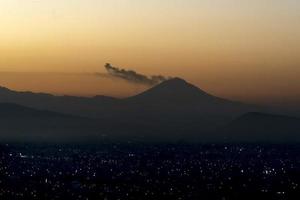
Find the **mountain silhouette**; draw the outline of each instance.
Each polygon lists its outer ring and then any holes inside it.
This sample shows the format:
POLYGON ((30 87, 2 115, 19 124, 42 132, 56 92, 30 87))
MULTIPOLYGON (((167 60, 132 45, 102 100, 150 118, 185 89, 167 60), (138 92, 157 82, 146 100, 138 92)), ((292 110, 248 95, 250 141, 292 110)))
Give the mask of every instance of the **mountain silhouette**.
POLYGON ((142 93, 132 97, 128 98, 129 100, 133 101, 142 102, 144 101, 154 103, 165 101, 169 103, 184 103, 199 102, 199 100, 211 100, 215 97, 213 97, 202 90, 189 83, 182 79, 178 78, 174 78, 163 82, 155 87, 152 88, 142 93))
POLYGON ((234 116, 234 117, 246 112, 253 111, 254 107, 240 103, 230 101, 213 96, 179 78, 175 78, 166 81, 140 94, 124 99, 117 99, 112 97, 102 96, 97 96, 90 98, 85 97, 63 96, 56 96, 43 93, 21 92, 13 91, 6 88, 0 88, 0 102, 9 102, 40 109, 50 110, 62 113, 88 117, 99 118, 107 117, 108 116, 115 117, 126 114, 126 112, 131 113, 148 110, 158 112, 164 112, 181 111, 196 113, 204 115, 209 115, 214 114, 222 116, 234 116))
POLYGON ((60 132, 62 135, 64 131, 70 133, 73 131, 85 138, 88 132, 94 136, 103 135, 109 135, 119 137, 133 137, 147 139, 147 140, 154 139, 174 140, 196 138, 201 139, 201 141, 223 139, 224 135, 220 135, 220 127, 225 127, 238 117, 251 112, 265 112, 269 110, 258 106, 249 105, 220 98, 212 95, 191 84, 180 78, 175 78, 163 82, 146 91, 134 96, 122 99, 104 96, 86 97, 62 96, 56 96, 43 93, 21 92, 14 91, 6 88, 0 88, 0 104, 7 102, 17 104, 25 107, 12 108, 8 105, 2 104, 3 116, 12 116, 11 122, 6 121, 7 124, 13 124, 13 117, 23 116, 24 119, 17 121, 24 126, 25 122, 34 130, 35 124, 40 132, 60 132), (45 119, 52 119, 41 121, 44 117, 38 117, 38 115, 45 116, 45 119), (28 110, 28 107, 36 109, 37 110, 28 110))
POLYGON ((177 118, 180 120, 192 121, 197 120, 199 124, 201 121, 204 122, 203 127, 207 125, 211 122, 223 123, 227 122, 242 114, 252 111, 257 111, 261 108, 257 106, 249 105, 220 98, 209 94, 204 91, 180 78, 175 78, 166 81, 140 94, 130 97, 124 100, 129 106, 131 111, 135 110, 138 114, 142 114, 140 111, 143 111, 143 114, 147 113, 156 119, 165 116, 164 118, 177 118))
POLYGON ((7 103, 5 102, 13 103, 29 107, 36 108, 44 110, 49 110, 61 113, 70 114, 87 117, 97 117, 99 113, 103 113, 101 109, 104 109, 114 103, 119 100, 112 97, 100 96, 96 96, 92 98, 71 96, 57 96, 49 94, 43 93, 24 92, 14 91, 4 87, 0 87, 0 103, 7 103))

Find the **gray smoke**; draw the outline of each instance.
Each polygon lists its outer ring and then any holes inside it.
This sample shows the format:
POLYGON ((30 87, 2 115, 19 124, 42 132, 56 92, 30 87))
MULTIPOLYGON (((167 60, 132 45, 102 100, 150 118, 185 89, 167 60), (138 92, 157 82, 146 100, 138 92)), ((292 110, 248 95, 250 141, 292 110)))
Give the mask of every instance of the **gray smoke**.
POLYGON ((150 85, 155 85, 167 80, 170 79, 160 75, 153 76, 149 77, 145 75, 141 74, 138 73, 132 70, 127 70, 114 67, 110 64, 108 62, 105 66, 105 68, 110 75, 126 80, 132 83, 150 85))

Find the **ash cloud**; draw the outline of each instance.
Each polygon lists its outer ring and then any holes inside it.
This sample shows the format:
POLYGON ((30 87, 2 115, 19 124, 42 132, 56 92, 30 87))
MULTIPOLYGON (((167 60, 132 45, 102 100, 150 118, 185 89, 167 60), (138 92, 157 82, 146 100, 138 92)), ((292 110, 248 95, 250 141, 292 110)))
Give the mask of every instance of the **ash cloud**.
POLYGON ((105 66, 106 71, 107 69, 108 74, 114 77, 120 78, 127 81, 131 82, 131 83, 148 85, 152 86, 160 83, 169 79, 171 78, 167 77, 169 78, 160 75, 150 76, 151 77, 141 74, 140 74, 132 70, 128 70, 119 68, 118 67, 114 67, 110 64, 108 62, 105 66))

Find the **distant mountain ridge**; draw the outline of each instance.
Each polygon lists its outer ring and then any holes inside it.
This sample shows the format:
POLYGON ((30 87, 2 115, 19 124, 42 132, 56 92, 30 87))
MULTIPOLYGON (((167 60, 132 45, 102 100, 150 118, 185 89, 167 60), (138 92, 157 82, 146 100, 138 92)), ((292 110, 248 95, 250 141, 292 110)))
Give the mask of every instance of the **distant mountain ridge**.
POLYGON ((98 118, 104 115, 107 116, 114 116, 119 115, 119 111, 129 112, 138 109, 142 106, 146 107, 151 105, 151 109, 163 111, 165 107, 167 112, 176 109, 183 110, 183 109, 191 111, 201 109, 202 114, 213 113, 223 115, 237 115, 253 109, 253 107, 239 103, 230 101, 209 95, 209 94, 179 78, 175 78, 164 82, 138 95, 123 99, 117 99, 112 97, 102 96, 96 96, 92 98, 85 97, 63 96, 56 96, 44 93, 18 92, 3 88, 0 89, 0 102, 9 102, 32 107, 60 112, 68 114, 72 114, 81 116, 98 118), (153 108, 154 104, 157 107, 153 108))
MULTIPOLYGON (((0 88, 0 112, 0 118, 4 119, 2 125, 0 122, 0 133, 9 130, 5 124, 13 124, 14 120, 8 120, 9 116, 15 120, 19 118, 18 122, 24 129, 19 128, 17 132, 19 133, 25 130, 36 132, 50 132, 64 134, 64 132, 72 133, 73 131, 79 136, 85 138, 90 132, 93 136, 106 135, 112 135, 125 138, 130 137, 154 139, 174 140, 197 138, 203 141, 208 140, 214 141, 232 137, 238 138, 244 134, 242 133, 237 134, 234 130, 239 130, 243 132, 243 129, 238 129, 235 127, 246 127, 247 123, 260 118, 252 113, 267 112, 268 110, 257 106, 249 105, 238 102, 231 101, 211 95, 180 78, 174 78, 161 83, 146 91, 134 96, 122 99, 103 96, 96 96, 91 98, 85 97, 63 96, 56 96, 42 93, 22 92, 13 91, 6 88, 0 88), (223 130, 220 131, 220 127, 226 127, 225 130, 231 130, 233 134, 226 132, 223 135, 223 130), (1 104, 9 102, 14 104, 1 104), (40 128, 36 130, 35 125, 40 128)), ((251 133, 247 133, 242 137, 251 138, 251 133)), ((254 136, 259 139, 263 139, 256 133, 254 136)), ((13 127, 10 127, 14 133, 13 127)))
POLYGON ((67 96, 57 96, 50 94, 44 93, 22 92, 15 91, 2 87, 0 89, 0 103, 4 103, 8 102, 30 107, 46 110, 50 110, 62 113, 70 114, 87 117, 91 117, 91 116, 95 117, 94 113, 100 105, 105 106, 109 104, 119 100, 112 97, 100 96, 96 96, 92 98, 85 97, 67 96))

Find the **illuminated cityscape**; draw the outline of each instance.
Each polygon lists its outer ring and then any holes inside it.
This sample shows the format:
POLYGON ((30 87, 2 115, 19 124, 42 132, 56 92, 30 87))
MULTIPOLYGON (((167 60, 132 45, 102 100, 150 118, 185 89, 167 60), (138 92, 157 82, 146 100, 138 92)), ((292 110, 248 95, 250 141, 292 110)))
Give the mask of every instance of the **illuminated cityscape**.
POLYGON ((87 199, 150 199, 228 199, 241 198, 246 199, 255 196, 280 199, 287 199, 300 193, 299 173, 300 165, 299 145, 244 145, 240 144, 224 145, 212 144, 208 145, 176 144, 116 144, 86 145, 30 145, 22 144, 1 146, 0 188, 0 199, 7 199, 87 199))

